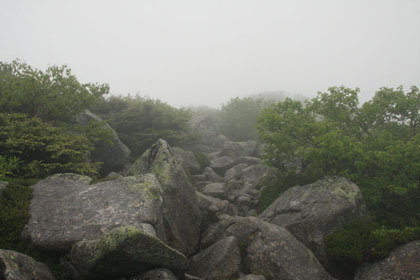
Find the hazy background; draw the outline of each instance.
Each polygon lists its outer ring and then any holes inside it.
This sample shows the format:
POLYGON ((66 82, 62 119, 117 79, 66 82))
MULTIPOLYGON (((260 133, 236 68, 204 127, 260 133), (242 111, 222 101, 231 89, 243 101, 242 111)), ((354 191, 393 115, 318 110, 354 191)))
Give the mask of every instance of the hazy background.
POLYGON ((216 107, 233 97, 278 90, 311 96, 334 85, 343 85, 362 88, 362 101, 370 98, 379 87, 403 85, 407 87, 420 83, 420 0, 310 0, 306 1, 254 0, 163 1, 159 0, 79 1, 38 0, 34 1, 0 0, 0 60, 9 62, 18 57, 34 67, 44 69, 48 65, 69 65, 80 80, 86 82, 110 83, 112 94, 137 93, 160 99, 172 105, 207 105, 216 107))

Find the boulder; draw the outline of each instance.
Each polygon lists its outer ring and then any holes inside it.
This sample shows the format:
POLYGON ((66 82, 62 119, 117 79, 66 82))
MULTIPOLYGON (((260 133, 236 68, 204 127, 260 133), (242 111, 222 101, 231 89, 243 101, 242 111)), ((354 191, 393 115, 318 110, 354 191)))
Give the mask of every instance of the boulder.
POLYGON ((0 279, 9 280, 25 280, 29 279, 34 280, 52 280, 55 278, 53 276, 45 265, 39 262, 35 261, 32 257, 13 251, 0 249, 0 279))
POLYGON ((222 199, 225 199, 226 197, 224 186, 224 183, 213 183, 206 185, 203 190, 203 194, 222 199))
POLYGON ((207 181, 216 182, 223 182, 223 178, 222 178, 218 175, 217 174, 211 167, 206 167, 204 170, 203 174, 205 177, 207 181))
POLYGON ((130 280, 177 280, 177 279, 171 271, 167 269, 163 268, 158 268, 160 269, 155 269, 142 274, 134 277, 130 278, 130 280))
POLYGON ((312 252, 300 242, 288 231, 283 227, 268 223, 260 219, 253 217, 231 217, 223 214, 219 223, 210 227, 203 235, 202 243, 204 246, 226 237, 233 236, 237 239, 240 247, 242 259, 243 272, 258 275, 262 275, 267 279, 288 279, 292 280, 297 279, 333 279, 324 269, 312 252))
POLYGON ((238 280, 265 280, 267 279, 263 276, 261 275, 247 274, 249 275, 245 275, 241 276, 238 280))
POLYGON ((330 177, 305 186, 298 186, 291 188, 286 191, 267 208, 259 217, 266 221, 277 225, 286 227, 294 236, 312 250, 312 251, 322 263, 326 264, 327 262, 323 241, 326 236, 350 221, 354 219, 363 217, 366 212, 366 206, 362 195, 359 189, 355 184, 344 178, 338 177, 330 177))
POLYGON ((220 156, 240 157, 241 156, 249 156, 253 155, 255 150, 257 146, 257 142, 252 140, 248 140, 250 141, 242 142, 235 142, 229 141, 224 143, 223 149, 220 154, 220 156))
POLYGON ((256 165, 261 163, 261 162, 260 158, 248 156, 243 156, 235 158, 235 165, 239 164, 256 165))
POLYGON ((95 147, 91 154, 91 160, 94 162, 103 162, 103 166, 102 164, 100 172, 105 175, 112 171, 120 171, 128 164, 130 160, 131 152, 125 144, 121 142, 117 134, 114 129, 105 122, 99 117, 88 110, 85 111, 76 116, 73 121, 78 124, 83 126, 88 124, 91 122, 98 122, 102 123, 102 127, 110 136, 109 141, 101 140, 95 143, 95 147))
POLYGON ((167 142, 160 138, 156 143, 139 158, 128 171, 128 175, 137 175, 147 173, 154 173, 162 188, 162 208, 164 215, 164 224, 168 245, 189 256, 195 253, 198 247, 200 235, 201 213, 199 209, 196 194, 181 164, 175 159, 173 151, 167 142))
POLYGON ((253 165, 241 170, 240 179, 240 180, 253 186, 256 186, 263 176, 270 168, 267 166, 263 164, 259 164, 257 165, 253 165))
POLYGON ((70 260, 75 279, 107 279, 119 277, 127 277, 146 272, 155 267, 163 267, 176 270, 186 270, 188 267, 188 260, 183 254, 173 249, 166 245, 157 237, 138 228, 132 227, 121 227, 114 229, 100 239, 80 241, 73 246, 70 253, 70 260))
POLYGON ((193 152, 184 150, 183 149, 178 147, 174 147, 173 150, 175 159, 183 166, 184 170, 188 170, 191 174, 198 174, 200 173, 202 169, 193 152))
POLYGON ((30 206, 31 217, 23 232, 23 236, 37 247, 47 251, 57 251, 68 252, 74 244, 84 239, 96 239, 116 227, 127 226, 143 227, 145 223, 150 224, 156 231, 158 236, 165 241, 167 237, 163 225, 161 186, 153 174, 120 178, 95 184, 89 185, 91 178, 74 174, 57 174, 46 178, 33 186, 33 196, 30 206))
POLYGON ((403 245, 392 251, 387 258, 376 263, 363 265, 356 273, 355 280, 368 280, 395 279, 418 280, 420 276, 420 239, 403 245))
POLYGON ((221 156, 223 157, 219 157, 213 160, 211 160, 211 167, 215 172, 221 176, 224 176, 225 171, 232 167, 233 167, 234 163, 235 163, 233 158, 228 156, 221 156))
POLYGON ((207 279, 216 280, 221 280, 237 278, 239 276, 241 259, 239 245, 235 237, 229 236, 217 242, 208 248, 190 258, 190 265, 188 271, 189 274, 207 279))
POLYGON ((200 209, 202 213, 202 221, 201 230, 202 232, 207 229, 210 225, 219 222, 219 216, 223 214, 233 215, 237 215, 237 208, 225 200, 221 200, 217 198, 210 196, 205 195, 199 192, 196 192, 199 204, 200 209))
POLYGON ((224 181, 227 182, 234 179, 239 179, 240 175, 241 175, 241 171, 248 167, 248 165, 244 163, 240 164, 238 164, 229 169, 225 172, 224 181))

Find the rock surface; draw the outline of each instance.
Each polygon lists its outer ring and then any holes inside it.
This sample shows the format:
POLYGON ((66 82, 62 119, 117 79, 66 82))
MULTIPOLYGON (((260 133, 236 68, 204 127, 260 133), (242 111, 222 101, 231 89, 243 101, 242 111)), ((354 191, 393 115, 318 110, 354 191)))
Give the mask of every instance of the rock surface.
POLYGON ((397 280, 401 279, 408 280, 416 280, 420 279, 420 240, 416 240, 399 247, 391 252, 389 256, 385 259, 376 263, 364 265, 356 272, 355 280, 379 280, 383 279, 392 280, 397 280))
POLYGON ((350 221, 356 218, 362 218, 365 214, 366 208, 363 197, 359 189, 355 184, 344 178, 338 177, 330 177, 305 186, 298 186, 291 188, 286 191, 265 210, 259 217, 267 222, 286 227, 296 238, 307 246, 318 258, 322 263, 326 264, 327 262, 323 241, 326 236, 350 221))
POLYGON ((217 280, 221 280, 237 278, 240 272, 240 266, 241 260, 238 242, 235 237, 229 236, 217 242, 208 248, 190 258, 190 265, 188 271, 189 274, 206 279, 217 280))
POLYGON ((70 260, 73 266, 76 279, 105 279, 130 276, 145 272, 155 267, 164 267, 177 270, 185 270, 188 266, 188 261, 184 255, 177 251, 169 247, 156 237, 140 229, 132 227, 121 227, 113 230, 101 238, 96 240, 87 240, 79 242, 73 246, 70 255, 70 260))
POLYGON ((228 236, 234 236, 238 241, 240 246, 242 258, 242 264, 245 268, 244 273, 249 273, 258 275, 262 275, 267 279, 284 279, 289 280, 300 279, 304 280, 321 279, 333 279, 324 269, 312 252, 300 242, 289 232, 285 228, 265 222, 260 219, 253 217, 231 217, 223 214, 221 222, 211 227, 204 233, 202 241, 203 247, 216 241, 228 236))
POLYGON ((102 127, 110 134, 110 139, 111 143, 102 140, 95 143, 95 149, 91 153, 91 160, 94 162, 103 162, 103 165, 101 167, 101 173, 106 174, 112 171, 120 171, 129 163, 130 159, 131 152, 125 144, 121 142, 117 134, 114 129, 105 122, 98 116, 94 114, 88 110, 84 110, 86 111, 77 116, 74 120, 77 123, 81 125, 87 125, 89 122, 94 121, 102 123, 102 127))
POLYGON ((180 162, 184 169, 184 170, 188 170, 191 174, 198 174, 200 173, 202 169, 193 152, 184 150, 181 148, 177 147, 173 147, 174 156, 177 161, 180 162))
POLYGON ((235 163, 234 159, 232 157, 226 156, 221 156, 223 157, 219 157, 211 161, 211 168, 218 174, 222 176, 224 176, 225 171, 231 168, 235 163))
POLYGON ((130 280, 178 280, 170 270, 163 268, 159 268, 161 269, 155 269, 147 272, 143 274, 139 275, 135 277, 130 278, 130 280))
POLYGON ((224 187, 224 183, 213 183, 206 185, 203 189, 203 193, 206 195, 212 196, 221 199, 225 199, 226 197, 226 195, 224 187))
POLYGON ((174 158, 174 154, 168 143, 164 139, 159 139, 156 143, 139 158, 128 171, 128 175, 137 175, 147 173, 153 173, 158 180, 162 188, 162 208, 164 215, 164 221, 165 231, 167 238, 167 244, 188 256, 194 254, 198 247, 200 235, 201 213, 199 209, 196 194, 184 170, 179 162, 174 158))
POLYGON ((242 156, 252 156, 257 146, 257 142, 252 140, 248 140, 250 141, 242 142, 236 142, 228 141, 224 143, 223 149, 220 153, 221 156, 239 157, 242 156))
POLYGON ((0 279, 9 280, 25 280, 29 279, 34 280, 53 280, 54 278, 48 269, 45 265, 36 261, 32 258, 26 255, 13 251, 0 249, 0 279))
POLYGON ((151 224, 156 230, 158 236, 165 240, 163 225, 163 216, 161 208, 162 200, 160 186, 154 175, 150 174, 134 177, 126 177, 91 185, 87 185, 92 178, 74 174, 58 174, 49 177, 33 186, 33 197, 30 207, 31 217, 23 232, 24 237, 37 247, 47 251, 68 251, 75 243, 84 239, 96 239, 114 228, 129 225, 137 227, 141 227, 143 223, 151 224))

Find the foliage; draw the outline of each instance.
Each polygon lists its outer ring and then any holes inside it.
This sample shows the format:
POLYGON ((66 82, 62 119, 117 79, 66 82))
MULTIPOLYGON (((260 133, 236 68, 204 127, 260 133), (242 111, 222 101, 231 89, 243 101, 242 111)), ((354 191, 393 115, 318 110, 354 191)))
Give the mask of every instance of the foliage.
POLYGON ((388 256, 391 250, 397 246, 411 241, 420 239, 420 227, 406 227, 400 230, 390 229, 379 225, 374 218, 370 217, 362 220, 356 220, 348 224, 341 229, 327 236, 325 240, 325 246, 327 255, 332 265, 343 273, 348 274, 353 274, 362 262, 373 262, 379 260, 388 256))
POLYGON ((206 154, 199 152, 194 152, 194 155, 201 168, 202 169, 203 169, 211 165, 211 164, 210 160, 206 154))
POLYGON ((256 127, 256 122, 263 109, 268 103, 259 98, 254 98, 250 97, 242 98, 236 98, 232 99, 226 104, 222 106, 220 125, 221 133, 233 141, 257 140, 258 134, 256 127))
POLYGON ((154 143, 157 139, 162 138, 168 141, 172 147, 194 141, 198 138, 191 129, 188 123, 191 117, 191 111, 184 109, 176 109, 167 104, 160 101, 138 96, 114 97, 116 96, 101 100, 91 109, 109 123, 117 132, 122 142, 128 146, 134 157, 138 157, 154 143))
POLYGON ((50 66, 43 72, 17 60, 10 63, 0 62, 0 107, 2 112, 13 113, 22 113, 32 117, 36 117, 46 121, 66 121, 71 117, 81 112, 90 106, 101 96, 108 93, 110 87, 105 84, 95 84, 89 83, 83 84, 78 81, 67 66, 50 66))
POLYGON ((98 164, 88 162, 87 155, 92 148, 92 144, 85 136, 78 134, 71 134, 60 128, 44 122, 35 117, 29 118, 22 114, 14 114, 0 113, 0 154, 4 160, 6 157, 10 165, 10 159, 19 158, 19 164, 5 175, 21 176, 30 178, 46 176, 50 174, 62 172, 72 172, 81 174, 92 175, 97 173, 98 164))
POLYGON ((317 97, 304 103, 290 99, 274 104, 263 112, 258 124, 261 139, 266 143, 265 162, 280 169, 283 173, 287 172, 286 165, 297 158, 302 161, 301 175, 310 178, 318 178, 329 175, 345 176, 355 182, 361 189, 370 207, 374 212, 381 224, 399 228, 420 224, 419 217, 415 214, 420 212, 420 176, 420 137, 416 132, 420 115, 420 98, 418 88, 414 87, 405 95, 402 88, 393 89, 383 88, 379 90, 371 101, 359 106, 358 89, 351 89, 343 87, 332 87, 325 93, 319 93, 317 97))
POLYGON ((20 159, 18 157, 14 156, 10 158, 6 158, 6 156, 4 156, 0 155, 0 177, 11 176, 13 176, 16 171, 18 170, 19 166, 21 163, 20 159))

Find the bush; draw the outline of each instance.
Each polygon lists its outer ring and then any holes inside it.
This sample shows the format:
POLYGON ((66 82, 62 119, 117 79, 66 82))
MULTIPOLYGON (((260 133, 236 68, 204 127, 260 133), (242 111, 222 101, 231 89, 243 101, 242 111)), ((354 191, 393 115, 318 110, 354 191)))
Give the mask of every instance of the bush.
POLYGON ((362 220, 356 220, 348 224, 339 230, 329 235, 325 239, 325 246, 327 255, 329 260, 334 267, 347 274, 354 274, 357 268, 364 262, 373 262, 387 257, 391 251, 397 246, 411 241, 420 239, 420 227, 407 227, 401 230, 393 229, 389 229, 380 225, 374 218, 370 217, 362 220))

